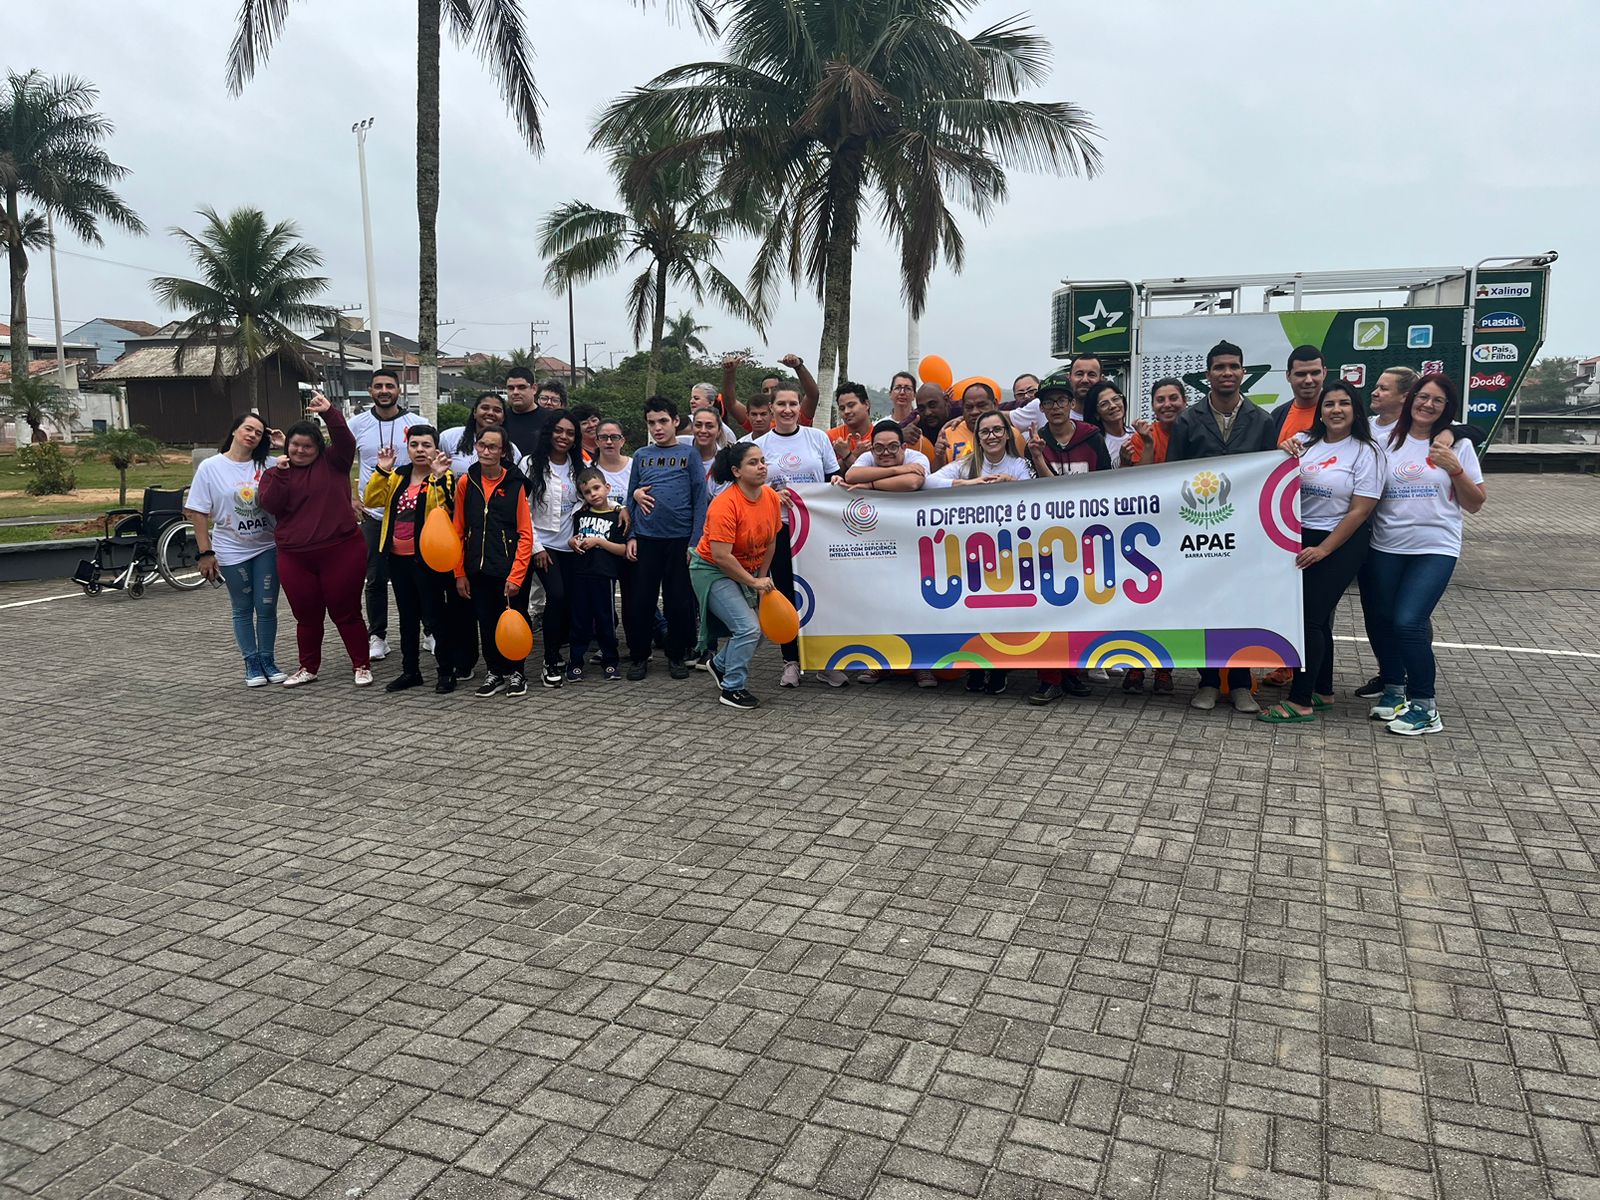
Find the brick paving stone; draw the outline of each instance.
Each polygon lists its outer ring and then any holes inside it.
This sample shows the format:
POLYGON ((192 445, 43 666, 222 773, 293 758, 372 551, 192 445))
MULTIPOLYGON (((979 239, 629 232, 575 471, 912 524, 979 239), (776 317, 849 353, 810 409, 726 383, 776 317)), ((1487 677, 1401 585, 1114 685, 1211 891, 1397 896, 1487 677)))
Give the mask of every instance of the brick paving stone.
MULTIPOLYGON (((1390 738, 1347 693, 1372 670, 1364 643, 1338 642, 1335 713, 1311 726, 1278 729, 1113 689, 1056 711, 888 680, 874 688, 776 690, 777 656, 763 648, 752 683, 767 705, 731 718, 695 680, 605 689, 608 722, 655 736, 613 739, 604 767, 546 757, 535 781, 493 721, 529 725, 534 743, 594 698, 581 685, 503 705, 353 691, 337 670, 301 693, 239 688, 223 596, 155 591, 142 600, 76 598, 2 611, 0 721, 29 733, 0 810, 0 1191, 80 1197, 648 1197, 652 1200, 1060 1200, 1065 1197, 1600 1198, 1600 819, 1592 658, 1441 649, 1441 738, 1390 738), (460 768, 441 789, 438 763, 365 731, 428 728, 460 768), (214 743, 188 737, 199 712, 214 743)), ((1436 622, 1439 640, 1600 651, 1600 484, 1589 478, 1497 476, 1436 622), (1530 555, 1549 590, 1527 590, 1530 555)), ((0 585, 0 602, 61 594, 44 585, 0 585)), ((1353 595, 1337 616, 1341 636, 1361 628, 1353 595)))

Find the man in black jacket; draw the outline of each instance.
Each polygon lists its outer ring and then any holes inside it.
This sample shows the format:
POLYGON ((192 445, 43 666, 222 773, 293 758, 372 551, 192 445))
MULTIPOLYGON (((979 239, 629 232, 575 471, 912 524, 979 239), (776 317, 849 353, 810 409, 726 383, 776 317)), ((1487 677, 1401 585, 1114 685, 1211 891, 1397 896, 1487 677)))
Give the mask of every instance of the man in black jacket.
MULTIPOLYGON (((1223 340, 1209 350, 1205 361, 1209 395, 1178 416, 1170 436, 1167 462, 1270 451, 1276 445, 1272 417, 1242 394, 1241 389, 1245 376, 1244 356, 1240 347, 1223 340)), ((1200 669, 1200 685, 1190 704, 1201 711, 1214 709, 1221 694, 1221 672, 1215 668, 1200 669)), ((1235 674, 1229 691, 1230 700, 1237 711, 1251 713, 1260 711, 1249 687, 1249 673, 1235 674)))

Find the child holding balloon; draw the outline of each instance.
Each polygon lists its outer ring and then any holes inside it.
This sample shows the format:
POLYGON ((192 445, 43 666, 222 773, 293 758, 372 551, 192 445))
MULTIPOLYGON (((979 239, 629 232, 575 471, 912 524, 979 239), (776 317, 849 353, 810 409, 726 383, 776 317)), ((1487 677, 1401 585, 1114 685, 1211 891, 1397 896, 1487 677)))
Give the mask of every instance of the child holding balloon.
POLYGON ((761 446, 743 441, 720 451, 713 465, 713 479, 728 486, 708 507, 702 536, 690 561, 690 577, 700 608, 700 651, 705 649, 710 639, 725 631, 729 639, 722 651, 709 659, 709 669, 719 686, 721 704, 744 710, 756 708, 759 702, 746 688, 749 665, 765 625, 786 616, 790 627, 768 633, 779 642, 791 641, 799 631, 793 608, 775 589, 770 572, 782 523, 783 500, 766 484, 767 466, 761 446), (768 606, 781 600, 788 610, 781 614, 769 613, 768 606), (759 601, 763 613, 760 621, 753 610, 759 601))
POLYGON ((393 447, 381 447, 362 499, 365 506, 383 510, 377 552, 386 556, 389 576, 399 617, 403 671, 384 688, 390 693, 420 686, 424 681, 420 672, 420 636, 423 622, 434 632, 437 669, 436 693, 451 693, 455 688, 447 613, 447 591, 452 581, 449 573, 460 553, 459 542, 447 537, 443 545, 431 545, 439 531, 425 532, 425 524, 432 513, 441 512, 440 522, 447 526, 455 501, 450 455, 438 450, 436 429, 421 423, 408 428, 405 438, 411 461, 396 469, 397 454, 393 447))
POLYGON ((531 630, 526 619, 531 561, 540 548, 532 526, 525 475, 509 461, 516 453, 503 428, 489 426, 479 431, 475 445, 477 460, 457 484, 454 512, 455 529, 462 545, 462 561, 454 568, 457 593, 472 602, 479 628, 488 673, 473 695, 487 698, 503 691, 511 697, 526 696, 525 661, 532 648, 531 630))

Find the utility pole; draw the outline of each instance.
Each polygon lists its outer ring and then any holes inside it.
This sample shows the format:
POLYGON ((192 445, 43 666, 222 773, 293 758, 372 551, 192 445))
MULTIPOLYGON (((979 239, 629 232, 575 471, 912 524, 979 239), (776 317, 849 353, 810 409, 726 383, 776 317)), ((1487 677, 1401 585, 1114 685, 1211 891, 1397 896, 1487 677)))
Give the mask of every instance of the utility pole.
POLYGON ((606 344, 602 339, 598 341, 586 341, 583 345, 583 362, 586 382, 589 376, 589 348, 592 346, 601 346, 606 344))
POLYGON ((569 394, 576 390, 577 384, 576 371, 577 345, 575 327, 574 307, 572 283, 569 278, 567 289, 569 324, 569 394))
MULTIPOLYGON (((348 383, 349 377, 345 347, 345 329, 342 317, 336 315, 335 330, 339 361, 338 389, 334 397, 339 401, 341 410, 348 416, 351 412, 348 383)), ((332 306, 336 314, 359 310, 360 304, 332 306)))
POLYGON ((368 319, 373 372, 383 366, 378 319, 377 293, 369 195, 364 147, 367 135, 375 119, 370 117, 353 125, 352 130, 357 139, 368 297, 368 319))

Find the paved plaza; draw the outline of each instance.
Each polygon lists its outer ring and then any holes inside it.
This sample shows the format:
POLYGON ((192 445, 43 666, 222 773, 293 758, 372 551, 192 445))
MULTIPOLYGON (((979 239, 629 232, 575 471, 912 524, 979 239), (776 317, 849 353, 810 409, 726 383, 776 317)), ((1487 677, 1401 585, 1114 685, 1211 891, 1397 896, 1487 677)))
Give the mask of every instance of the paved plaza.
MULTIPOLYGON (((1022 680, 1001 698, 883 685, 779 692, 777 655, 763 647, 753 685, 764 707, 746 715, 718 706, 710 677, 532 691, 523 701, 353 690, 330 635, 324 680, 302 691, 242 688, 222 591, 74 598, 0 609, 4 789, 0 789, 0 1194, 69 1198, 389 1197, 931 1200, 1090 1197, 1600 1197, 1600 720, 1600 481, 1495 475, 1437 627, 1442 642, 1579 651, 1568 656, 1477 648, 1440 650, 1442 737, 1394 738, 1346 696, 1373 666, 1365 644, 1339 642, 1339 706, 1330 720, 1282 728, 1186 707, 1192 672, 1171 700, 1111 692, 1041 710, 1026 705, 1022 680)), ((0 587, 0 605, 65 594, 60 583, 0 587)), ((292 622, 284 605, 279 661, 292 661, 292 622)), ((1360 629, 1349 600, 1338 633, 1360 629)))

